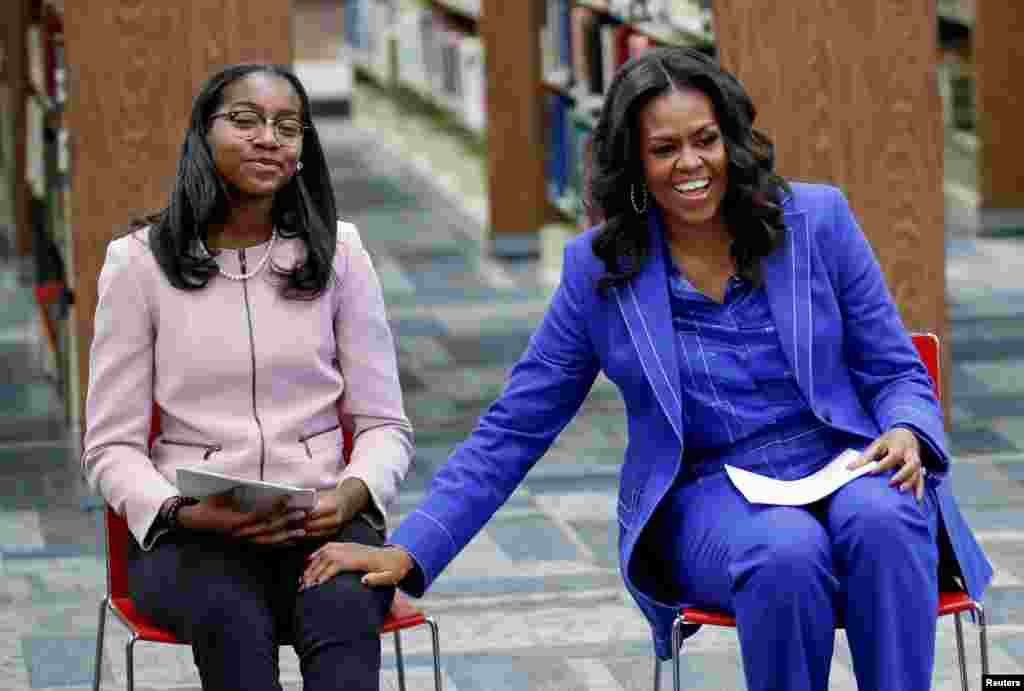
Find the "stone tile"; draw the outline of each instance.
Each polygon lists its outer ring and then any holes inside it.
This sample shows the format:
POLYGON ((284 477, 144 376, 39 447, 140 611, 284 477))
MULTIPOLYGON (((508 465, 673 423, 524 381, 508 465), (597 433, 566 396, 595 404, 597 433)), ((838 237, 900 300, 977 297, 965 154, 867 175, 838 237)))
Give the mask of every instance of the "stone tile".
POLYGON ((579 558, 576 546, 569 541, 559 528, 546 517, 541 515, 527 515, 493 522, 488 528, 491 535, 509 557, 515 560, 532 560, 551 561, 566 560, 573 561, 579 558))
POLYGON ((1020 530, 1024 524, 1024 508, 1018 507, 1003 508, 989 507, 962 507, 963 516, 973 531, 1013 531, 1020 530))
POLYGON ((985 608, 988 624, 994 626, 1007 624, 1018 625, 1024 620, 1024 588, 1019 587, 1011 588, 1002 588, 990 587, 985 594, 985 608))
POLYGON ((43 540, 38 511, 0 511, 0 551, 5 552, 13 549, 37 548, 43 546, 43 540))
POLYGON ((951 478, 953 494, 963 506, 1005 506, 1009 502, 1019 501, 1024 507, 1024 488, 1019 488, 1008 482, 1007 476, 998 468, 989 465, 977 464, 958 464, 954 464, 951 470, 951 478))
POLYGON ((580 491, 571 493, 546 493, 535 496, 534 501, 544 509, 546 513, 555 515, 564 520, 574 523, 582 521, 599 522, 616 522, 616 497, 606 491, 580 491))
POLYGON ((572 520, 568 523, 576 532, 578 536, 590 549, 594 556, 596 565, 614 569, 618 569, 618 522, 614 519, 610 521, 580 520, 572 520))
POLYGON ((29 670, 30 685, 34 688, 57 687, 86 685, 91 683, 93 675, 93 662, 95 654, 95 639, 88 637, 46 637, 28 636, 22 638, 23 655, 29 670))
POLYGON ((493 325, 482 325, 485 330, 477 333, 468 333, 446 338, 447 349, 461 366, 500 365, 505 366, 518 360, 525 351, 533 331, 532 327, 520 330, 513 329, 513 325, 502 324, 502 330, 496 332, 488 329, 493 325))
MULTIPOLYGON (((998 453, 1017 451, 1021 449, 1005 436, 987 427, 975 424, 965 425, 954 423, 950 432, 950 440, 951 452, 954 456, 963 455, 998 453)), ((967 406, 958 406, 965 410, 967 406)), ((971 418, 975 418, 972 413, 971 418)))
POLYGON ((396 348, 399 362, 418 374, 427 369, 449 368, 453 363, 452 358, 444 344, 440 339, 432 336, 414 335, 416 336, 401 335, 396 338, 396 348))
POLYGON ((402 270, 398 263, 391 256, 386 255, 377 257, 373 262, 380 281, 384 295, 386 300, 394 295, 411 295, 415 293, 415 287, 402 270))
POLYGON ((993 418, 989 420, 989 425, 993 432, 999 435, 1017 450, 1024 450, 1024 416, 1019 416, 1013 417, 1007 416, 1003 417, 993 418))
POLYGON ((560 679, 562 686, 549 685, 542 676, 543 672, 537 665, 538 660, 531 660, 532 665, 517 664, 517 660, 506 656, 490 655, 466 655, 453 658, 447 666, 449 673, 459 688, 465 691, 516 691, 520 689, 547 689, 551 691, 566 689, 565 681, 560 679))
POLYGON ((602 660, 591 658, 572 658, 566 661, 574 676, 581 682, 582 688, 588 691, 625 691, 602 660))
POLYGON ((49 417, 56 411, 62 410, 63 406, 54 385, 50 381, 36 381, 21 383, 9 383, 0 389, 0 410, 5 416, 26 417, 49 417))
POLYGON ((957 368, 965 371, 969 375, 984 384, 988 391, 996 395, 1005 394, 1024 395, 1024 359, 1010 359, 999 362, 972 362, 960 364, 957 368))
POLYGON ((1018 666, 1024 667, 1024 632, 1003 637, 994 642, 996 646, 1001 648, 1008 652, 1018 666))

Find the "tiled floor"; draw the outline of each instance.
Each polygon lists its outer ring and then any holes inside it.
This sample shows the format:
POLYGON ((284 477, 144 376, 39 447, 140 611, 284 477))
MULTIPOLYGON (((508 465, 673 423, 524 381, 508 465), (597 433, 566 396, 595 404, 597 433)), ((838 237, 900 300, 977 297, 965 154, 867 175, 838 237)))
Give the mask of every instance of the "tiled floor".
MULTIPOLYGON (((326 121, 321 124, 344 217, 357 223, 379 269, 395 332, 408 410, 418 431, 418 458, 396 510, 400 516, 417 504, 431 476, 501 388, 507 367, 518 356, 544 308, 549 290, 535 264, 500 264, 480 253, 484 215, 482 170, 429 123, 406 120, 370 92, 359 95, 354 126, 326 121)), ((608 382, 600 380, 578 416, 513 497, 443 575, 421 604, 440 620, 447 691, 622 691, 651 688, 652 662, 648 625, 622 589, 615 558, 614 488, 625 437, 620 400, 608 382)), ((77 449, 61 435, 52 384, 46 381, 28 293, 0 269, 0 373, 0 678, 0 689, 83 687, 89 684, 98 605, 104 583, 97 505, 77 481, 77 449)), ((999 572, 989 596, 993 672, 1024 672, 1024 380, 1020 368, 1024 353, 1024 242, 950 234, 948 266, 951 340, 954 355, 952 441, 960 459, 953 486, 999 572)), ((705 629, 688 643, 683 671, 687 689, 743 688, 734 631, 705 629)), ((144 645, 136 652, 139 689, 199 688, 188 650, 144 645)), ((411 689, 431 689, 429 638, 413 631, 404 638, 411 689)), ((958 688, 951 621, 940 624, 935 689, 958 688)), ((123 631, 109 625, 104 688, 120 688, 124 683, 123 631)), ((840 639, 831 675, 833 689, 855 689, 848 651, 840 639)), ((282 652, 282 676, 289 690, 302 686, 293 653, 282 652)), ((385 689, 394 689, 394 658, 385 639, 385 689)), ((968 650, 972 682, 978 687, 979 668, 974 642, 968 650)))

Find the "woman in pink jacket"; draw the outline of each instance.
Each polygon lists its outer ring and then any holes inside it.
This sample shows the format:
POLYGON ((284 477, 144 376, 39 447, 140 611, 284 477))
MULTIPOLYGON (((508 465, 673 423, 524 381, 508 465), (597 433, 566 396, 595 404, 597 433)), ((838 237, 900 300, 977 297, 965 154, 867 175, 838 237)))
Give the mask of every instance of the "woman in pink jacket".
POLYGON ((270 65, 238 65, 211 77, 195 100, 169 204, 144 226, 110 244, 101 274, 91 354, 83 469, 89 484, 126 520, 137 543, 130 546, 129 579, 140 610, 190 643, 205 689, 278 689, 278 642, 291 640, 300 658, 305 689, 379 689, 379 627, 389 608, 393 589, 365 587, 354 573, 300 591, 299 582, 311 554, 330 540, 382 544, 386 511, 409 467, 413 433, 403 410, 393 341, 377 276, 353 226, 338 222, 328 169, 303 86, 288 69, 270 65), (180 495, 175 484, 176 469, 187 466, 320 490, 313 510, 245 513, 224 496, 197 499, 180 495), (149 444, 154 405, 159 409, 162 432, 149 444), (343 429, 355 439, 347 466, 343 458, 343 429))

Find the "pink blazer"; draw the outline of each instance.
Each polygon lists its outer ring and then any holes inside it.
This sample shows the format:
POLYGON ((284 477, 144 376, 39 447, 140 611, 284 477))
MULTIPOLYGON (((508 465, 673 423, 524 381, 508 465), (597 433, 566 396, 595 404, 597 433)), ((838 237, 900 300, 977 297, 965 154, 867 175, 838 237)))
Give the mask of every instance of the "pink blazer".
MULTIPOLYGON (((387 510, 408 470, 413 449, 412 428, 404 412, 393 340, 377 275, 353 225, 339 222, 333 279, 322 297, 312 301, 284 299, 268 267, 248 281, 234 281, 217 274, 201 291, 179 291, 167 281, 148 246, 147 229, 110 242, 98 283, 99 294, 91 352, 82 469, 89 486, 125 519, 142 548, 150 549, 157 536, 149 531, 163 501, 178 493, 174 484, 177 467, 199 465, 221 472, 321 489, 333 488, 346 477, 360 478, 369 489, 374 507, 366 514, 383 530, 387 510), (161 410, 161 433, 149 448, 148 439, 154 401, 161 410), (343 462, 343 426, 353 431, 354 442, 349 464, 343 462)), ((216 259, 227 273, 240 273, 243 254, 249 269, 263 256, 267 244, 242 250, 223 250, 216 259)), ((277 240, 271 261, 288 268, 303 250, 299 240, 277 240)))

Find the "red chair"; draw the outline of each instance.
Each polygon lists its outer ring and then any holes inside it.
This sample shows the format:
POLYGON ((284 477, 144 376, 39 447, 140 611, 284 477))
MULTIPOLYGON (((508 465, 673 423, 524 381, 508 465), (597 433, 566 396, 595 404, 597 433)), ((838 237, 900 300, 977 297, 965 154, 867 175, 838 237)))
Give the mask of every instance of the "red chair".
MULTIPOLYGON (((182 645, 188 644, 145 618, 136 608, 128 588, 127 569, 127 549, 131 536, 124 518, 107 505, 105 514, 107 561, 107 593, 100 604, 93 689, 99 691, 101 680, 104 637, 107 610, 112 611, 131 634, 126 646, 126 687, 128 691, 134 691, 133 650, 137 641, 182 645)), ((435 621, 420 610, 400 591, 396 591, 392 607, 381 628, 381 634, 393 633, 399 690, 406 691, 404 664, 400 634, 402 630, 424 625, 429 627, 432 641, 435 691, 443 691, 440 657, 439 630, 435 621)), ((159 413, 154 418, 150 443, 159 431, 159 413)), ((346 450, 351 448, 351 440, 346 433, 346 450)))
MULTIPOLYGON (((974 600, 964 591, 944 591, 939 593, 938 618, 954 614, 958 656, 962 687, 966 691, 968 687, 964 641, 961 614, 970 611, 977 617, 982 673, 989 674, 986 620, 982 604, 974 600)), ((673 622, 672 641, 673 691, 681 691, 680 666, 680 651, 682 643, 682 626, 687 625, 705 625, 736 628, 735 617, 724 613, 696 608, 684 608, 673 622)), ((936 397, 941 398, 939 340, 933 333, 911 335, 922 361, 931 376, 936 397)), ((661 660, 655 657, 654 690, 660 691, 661 660)), ((840 621, 836 627, 843 627, 840 621)))

